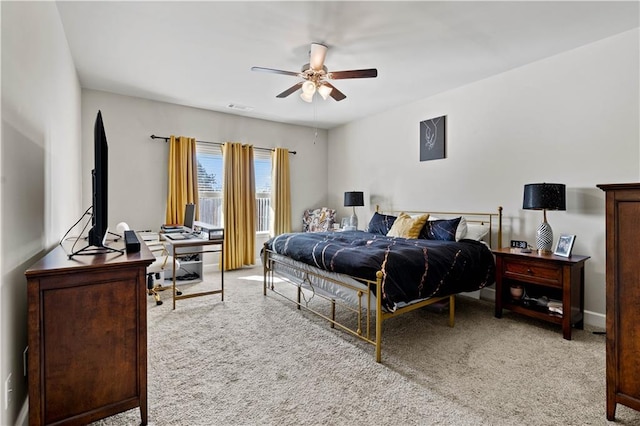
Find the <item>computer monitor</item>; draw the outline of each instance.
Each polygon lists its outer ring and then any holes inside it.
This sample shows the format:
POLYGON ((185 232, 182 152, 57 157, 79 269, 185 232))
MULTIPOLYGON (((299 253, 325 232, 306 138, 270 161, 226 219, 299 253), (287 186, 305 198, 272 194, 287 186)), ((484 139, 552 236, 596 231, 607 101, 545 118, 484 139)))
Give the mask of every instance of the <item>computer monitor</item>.
POLYGON ((193 230, 193 227, 195 219, 195 204, 186 204, 185 206, 184 221, 184 227, 190 229, 188 230, 193 230))

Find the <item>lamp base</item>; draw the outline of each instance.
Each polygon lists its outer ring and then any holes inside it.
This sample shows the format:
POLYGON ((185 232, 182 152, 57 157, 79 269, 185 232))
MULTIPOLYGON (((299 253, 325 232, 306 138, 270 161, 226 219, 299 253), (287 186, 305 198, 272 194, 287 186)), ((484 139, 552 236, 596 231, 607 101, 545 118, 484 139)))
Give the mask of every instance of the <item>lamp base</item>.
POLYGON ((353 230, 357 230, 358 224, 358 219, 355 213, 355 212, 350 216, 349 221, 349 226, 353 228, 353 230))
POLYGON ((544 220, 539 226, 536 233, 536 246, 538 253, 552 253, 553 234, 552 229, 549 224, 544 220))

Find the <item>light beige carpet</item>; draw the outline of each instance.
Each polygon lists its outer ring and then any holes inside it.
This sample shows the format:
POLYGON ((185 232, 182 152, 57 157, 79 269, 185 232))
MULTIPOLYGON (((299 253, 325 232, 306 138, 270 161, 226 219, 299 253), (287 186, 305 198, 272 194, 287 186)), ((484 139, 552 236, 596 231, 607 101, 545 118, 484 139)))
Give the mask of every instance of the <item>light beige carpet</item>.
MULTIPOLYGON (((384 326, 383 364, 375 363, 372 346, 328 326, 326 322, 304 311, 298 311, 291 303, 272 293, 262 296, 261 267, 225 273, 225 302, 217 295, 179 301, 176 311, 172 310, 168 291, 161 295, 166 303, 158 307, 149 297, 148 322, 148 371, 149 420, 151 425, 433 425, 606 425, 605 411, 605 359, 604 336, 574 329, 573 341, 563 340, 559 327, 507 313, 500 319, 493 318, 493 304, 458 297, 455 328, 447 327, 447 313, 419 310, 387 321, 384 326)), ((141 420, 137 408, 96 423, 102 425, 135 425, 141 420)), ((619 405, 616 425, 640 425, 640 413, 619 405)))

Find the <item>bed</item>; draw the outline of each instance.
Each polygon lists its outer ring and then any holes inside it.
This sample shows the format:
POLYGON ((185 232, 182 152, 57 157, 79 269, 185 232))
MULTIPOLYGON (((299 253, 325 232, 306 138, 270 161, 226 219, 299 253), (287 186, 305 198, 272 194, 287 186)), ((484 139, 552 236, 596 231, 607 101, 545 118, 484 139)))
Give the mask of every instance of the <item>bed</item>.
POLYGON ((382 324, 386 319, 430 305, 449 306, 449 325, 453 328, 455 317, 455 295, 462 293, 476 291, 494 283, 495 264, 491 248, 502 246, 502 207, 495 213, 445 212, 419 212, 411 211, 380 213, 377 208, 365 231, 350 231, 283 234, 270 239, 265 243, 262 253, 264 272, 263 292, 265 297, 269 291, 282 296, 296 304, 298 309, 305 309, 329 321, 331 327, 337 327, 373 345, 377 362, 381 362, 382 324), (319 309, 308 301, 316 296, 329 303, 329 309, 319 309), (336 308, 346 310, 354 320, 340 321, 336 319, 336 308), (295 291, 281 291, 281 285, 294 285, 295 291))

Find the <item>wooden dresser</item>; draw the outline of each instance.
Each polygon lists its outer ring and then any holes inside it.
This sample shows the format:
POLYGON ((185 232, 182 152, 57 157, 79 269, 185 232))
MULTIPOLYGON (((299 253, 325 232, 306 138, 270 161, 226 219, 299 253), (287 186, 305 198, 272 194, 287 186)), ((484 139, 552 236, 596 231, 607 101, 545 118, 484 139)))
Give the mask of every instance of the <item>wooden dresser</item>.
POLYGON ((640 183, 625 183, 596 185, 606 193, 606 400, 606 416, 608 420, 614 420, 616 407, 618 403, 640 410, 640 350, 640 183))
POLYGON ((28 345, 29 425, 66 424, 84 424, 140 406, 142 424, 147 424, 147 377, 146 268, 155 258, 143 242, 140 253, 120 254, 79 255, 70 260, 64 248, 58 246, 26 271, 28 291, 28 345))

